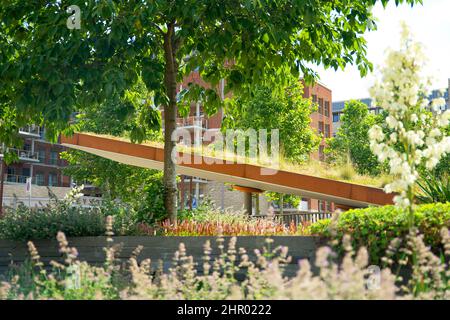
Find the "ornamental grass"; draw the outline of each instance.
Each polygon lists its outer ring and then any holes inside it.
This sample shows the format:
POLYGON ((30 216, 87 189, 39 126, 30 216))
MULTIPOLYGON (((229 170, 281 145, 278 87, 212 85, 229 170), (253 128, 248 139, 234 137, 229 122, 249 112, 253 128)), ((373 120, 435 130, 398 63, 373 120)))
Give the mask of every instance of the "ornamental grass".
POLYGON ((243 222, 209 221, 181 220, 176 223, 172 223, 166 219, 161 225, 161 229, 164 235, 171 236, 215 236, 219 235, 230 236, 268 236, 307 235, 308 233, 307 223, 297 225, 293 222, 287 225, 271 219, 254 219, 253 221, 243 222))

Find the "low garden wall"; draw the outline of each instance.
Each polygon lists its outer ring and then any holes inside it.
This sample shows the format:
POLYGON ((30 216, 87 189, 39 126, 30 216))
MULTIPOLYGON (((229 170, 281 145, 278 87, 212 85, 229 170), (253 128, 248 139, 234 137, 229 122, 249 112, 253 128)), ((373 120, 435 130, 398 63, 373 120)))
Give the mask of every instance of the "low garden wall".
MULTIPOLYGON (((120 244, 121 249, 116 257, 122 261, 128 260, 134 249, 140 244, 144 247, 139 256, 139 260, 150 258, 154 267, 158 266, 158 261, 162 260, 165 271, 171 266, 174 254, 178 249, 180 243, 185 243, 187 255, 191 255, 200 267, 203 256, 203 247, 206 241, 210 240, 212 251, 211 256, 212 260, 220 254, 216 241, 218 237, 200 236, 179 237, 175 236, 169 237, 158 236, 150 237, 137 237, 128 236, 124 237, 114 237, 114 244, 120 244)), ((277 236, 271 238, 275 241, 269 245, 271 250, 278 246, 287 246, 292 260, 286 271, 287 275, 293 275, 297 269, 297 262, 301 259, 307 259, 312 262, 317 248, 325 244, 325 240, 318 237, 308 236, 277 236)), ((91 264, 102 264, 105 260, 105 253, 103 249, 107 246, 106 237, 79 237, 68 239, 69 246, 78 248, 79 260, 86 261, 91 264)), ((19 265, 30 257, 26 242, 18 241, 0 240, 0 272, 4 273, 11 265, 19 265)), ((58 251, 58 242, 54 240, 35 240, 34 243, 44 264, 48 265, 51 260, 61 261, 61 256, 58 251)), ((242 236, 237 238, 236 248, 245 248, 251 260, 256 260, 255 249, 261 250, 267 246, 266 237, 260 236, 242 236)), ((225 251, 231 237, 224 237, 225 251)))

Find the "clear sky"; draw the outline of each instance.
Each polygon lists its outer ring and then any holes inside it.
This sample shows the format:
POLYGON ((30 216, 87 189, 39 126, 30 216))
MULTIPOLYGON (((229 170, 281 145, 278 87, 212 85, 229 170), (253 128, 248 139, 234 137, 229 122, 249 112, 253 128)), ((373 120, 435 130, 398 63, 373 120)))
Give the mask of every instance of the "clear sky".
MULTIPOLYGON (((397 8, 392 0, 385 9, 378 3, 374 8, 374 15, 377 19, 378 30, 366 33, 366 38, 368 42, 368 58, 373 63, 375 68, 383 63, 385 56, 385 49, 390 48, 398 48, 400 35, 400 21, 406 21, 416 40, 423 44, 425 52, 428 57, 428 71, 434 78, 433 90, 447 87, 450 76, 450 0, 423 0, 423 5, 417 4, 413 8, 405 3, 397 8)), ((319 73, 321 82, 331 89, 333 93, 333 101, 345 100, 353 98, 360 98, 369 97, 368 90, 374 82, 374 73, 369 73, 366 77, 361 78, 357 69, 349 65, 344 71, 339 70, 336 72, 332 69, 325 70, 319 66, 315 68, 319 73)))

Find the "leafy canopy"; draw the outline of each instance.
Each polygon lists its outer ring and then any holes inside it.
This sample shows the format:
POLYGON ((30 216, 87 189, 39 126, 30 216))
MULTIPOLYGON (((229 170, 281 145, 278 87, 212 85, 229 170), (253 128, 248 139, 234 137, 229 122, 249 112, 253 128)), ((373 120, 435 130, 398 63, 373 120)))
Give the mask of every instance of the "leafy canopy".
POLYGON ((279 129, 280 146, 283 157, 291 162, 298 163, 304 162, 308 158, 310 153, 317 148, 319 142, 319 138, 314 132, 310 125, 311 120, 310 116, 315 107, 312 105, 311 101, 303 97, 303 88, 301 82, 292 77, 284 88, 279 92, 266 85, 260 85, 253 89, 254 95, 251 97, 240 98, 236 99, 235 103, 227 104, 222 130, 231 129, 240 130, 255 129, 253 130, 266 129, 268 133, 268 141, 270 141, 270 131, 273 129, 279 129))
POLYGON ((352 100, 345 103, 341 120, 341 125, 338 130, 335 137, 328 139, 328 146, 325 151, 330 161, 342 164, 349 162, 353 165, 360 174, 364 174, 377 175, 381 173, 383 169, 377 158, 370 149, 370 142, 368 132, 371 127, 375 124, 380 124, 383 120, 383 115, 380 114, 376 115, 369 112, 367 105, 360 101, 356 100, 352 100))
MULTIPOLYGON (((366 42, 362 36, 364 32, 376 28, 370 10, 377 0, 341 1, 294 1, 290 0, 268 1, 220 1, 198 0, 112 1, 74 0, 69 3, 62 1, 29 1, 10 0, 0 2, 0 72, 2 79, 0 86, 0 105, 17 111, 21 116, 16 119, 19 126, 28 123, 37 123, 36 116, 47 127, 49 135, 55 139, 57 131, 66 128, 73 111, 88 108, 114 96, 122 98, 140 81, 144 82, 156 106, 168 104, 167 89, 164 83, 164 69, 167 63, 163 46, 165 34, 170 26, 174 26, 175 33, 172 41, 178 66, 176 74, 179 81, 197 67, 202 77, 214 87, 221 78, 227 79, 227 89, 238 91, 245 83, 265 82, 283 79, 285 72, 303 72, 306 79, 310 80, 316 75, 305 63, 322 64, 326 67, 343 68, 350 63, 356 64, 363 76, 373 66, 366 60, 366 42), (69 30, 66 26, 68 15, 65 10, 69 4, 79 6, 81 10, 81 29, 69 30)), ((209 112, 214 112, 220 104, 214 89, 206 89, 202 92, 209 112)), ((191 94, 185 92, 186 99, 190 100, 196 91, 191 94)), ((416 0, 405 0, 412 4, 416 0)))

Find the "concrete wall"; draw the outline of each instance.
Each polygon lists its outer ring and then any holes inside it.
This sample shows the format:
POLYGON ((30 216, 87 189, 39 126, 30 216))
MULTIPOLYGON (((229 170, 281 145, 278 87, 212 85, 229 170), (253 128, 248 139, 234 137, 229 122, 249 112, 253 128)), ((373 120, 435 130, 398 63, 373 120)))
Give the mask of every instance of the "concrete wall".
MULTIPOLYGON (((203 246, 208 239, 212 248, 211 259, 218 257, 219 253, 217 246, 217 237, 148 237, 114 237, 114 244, 120 244, 121 249, 117 256, 120 261, 127 261, 136 247, 141 244, 144 248, 139 256, 139 260, 150 258, 155 269, 158 264, 158 260, 162 260, 165 271, 171 266, 173 254, 178 250, 180 243, 185 243, 187 254, 193 256, 195 262, 201 262, 203 255, 203 246)), ((279 246, 287 246, 292 260, 287 271, 290 275, 294 275, 297 270, 297 262, 301 259, 307 259, 313 263, 317 248, 325 244, 324 240, 318 237, 288 236, 271 237, 274 241, 271 245, 271 250, 279 246)), ((103 249, 107 244, 105 237, 81 237, 68 239, 70 247, 76 247, 79 253, 79 259, 94 264, 102 264, 105 260, 105 253, 103 249)), ((26 241, 16 241, 0 240, 0 271, 5 272, 10 264, 18 265, 29 257, 26 241)), ((41 261, 47 266, 51 260, 62 261, 61 256, 58 251, 58 243, 54 240, 35 240, 34 243, 41 257, 41 261)), ((262 249, 267 246, 265 242, 266 237, 252 236, 237 237, 237 248, 245 248, 251 260, 256 261, 254 249, 262 249)), ((225 237, 225 247, 227 248, 230 237, 225 237)), ((201 263, 198 265, 200 271, 201 263)))
POLYGON ((48 193, 48 188, 55 194, 58 199, 62 199, 70 190, 70 188, 62 187, 49 187, 32 185, 31 199, 26 192, 25 188, 25 184, 4 184, 4 190, 3 205, 6 207, 12 207, 14 208, 21 202, 27 206, 35 207, 36 206, 40 207, 41 206, 47 204, 50 200, 48 193))
MULTIPOLYGON (((70 187, 51 187, 32 185, 31 193, 32 197, 43 198, 48 198, 48 188, 59 198, 63 198, 66 193, 70 191, 70 187)), ((26 192, 25 188, 25 184, 4 184, 4 197, 12 197, 15 195, 18 197, 24 197, 28 198, 28 194, 26 192)))

